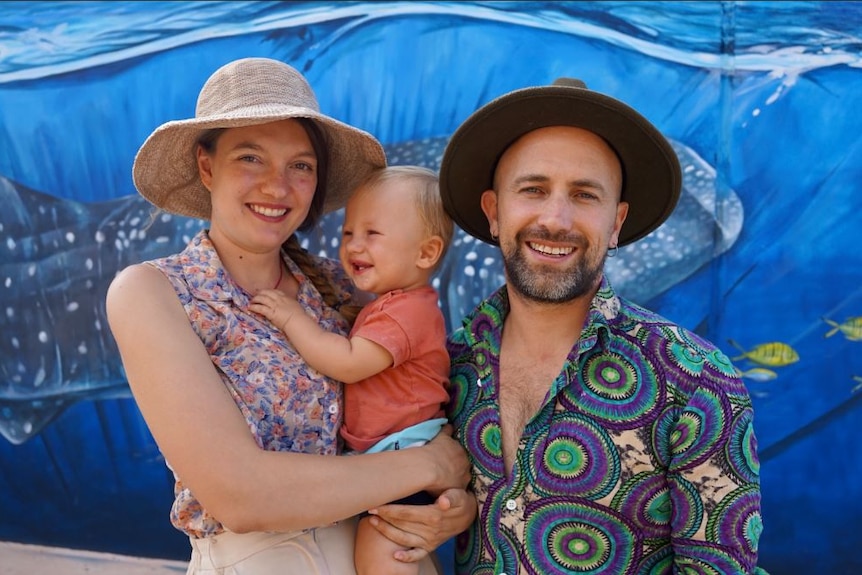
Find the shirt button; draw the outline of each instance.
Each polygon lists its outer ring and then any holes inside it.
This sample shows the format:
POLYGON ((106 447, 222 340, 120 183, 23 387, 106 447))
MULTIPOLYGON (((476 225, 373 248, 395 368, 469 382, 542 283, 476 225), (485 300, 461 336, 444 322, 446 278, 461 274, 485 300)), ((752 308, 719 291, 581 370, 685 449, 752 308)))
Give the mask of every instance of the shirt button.
POLYGON ((328 409, 328 412, 331 414, 336 414, 338 411, 338 406, 335 404, 331 404, 328 409))
MULTIPOLYGON (((517 508, 517 503, 514 499, 511 499, 507 500, 505 505, 508 510, 513 511, 517 508)), ((504 575, 506 574, 502 574, 500 575, 504 575)))

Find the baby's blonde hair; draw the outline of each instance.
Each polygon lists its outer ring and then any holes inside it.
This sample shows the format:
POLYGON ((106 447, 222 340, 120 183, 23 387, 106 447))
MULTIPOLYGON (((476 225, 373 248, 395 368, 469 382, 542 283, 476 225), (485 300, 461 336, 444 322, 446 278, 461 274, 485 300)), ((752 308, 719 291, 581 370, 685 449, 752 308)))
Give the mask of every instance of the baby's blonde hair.
POLYGON ((440 266, 452 241, 454 232, 454 224, 452 220, 444 209, 440 193, 438 175, 432 170, 421 166, 411 165, 395 165, 376 170, 362 183, 360 187, 372 187, 385 181, 398 180, 415 183, 417 194, 416 198, 418 211, 429 236, 439 236, 443 241, 443 249, 434 270, 440 266))

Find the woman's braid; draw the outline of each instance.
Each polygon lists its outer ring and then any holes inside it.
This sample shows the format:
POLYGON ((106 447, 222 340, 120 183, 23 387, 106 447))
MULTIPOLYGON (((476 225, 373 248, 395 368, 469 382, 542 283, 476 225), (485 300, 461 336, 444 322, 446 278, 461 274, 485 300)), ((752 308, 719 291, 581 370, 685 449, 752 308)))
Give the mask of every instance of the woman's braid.
POLYGON ((301 247, 296 235, 294 234, 285 242, 283 247, 292 260, 297 264, 302 271, 311 281, 321 295, 325 304, 337 311, 352 325, 362 307, 349 300, 341 300, 327 277, 320 274, 318 269, 307 250, 301 247))

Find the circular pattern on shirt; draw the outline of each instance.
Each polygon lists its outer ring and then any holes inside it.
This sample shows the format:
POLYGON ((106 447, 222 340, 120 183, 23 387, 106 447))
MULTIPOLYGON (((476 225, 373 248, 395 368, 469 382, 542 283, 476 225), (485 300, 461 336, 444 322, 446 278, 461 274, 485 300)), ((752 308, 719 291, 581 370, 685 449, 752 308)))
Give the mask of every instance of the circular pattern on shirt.
POLYGON ((697 375, 702 371, 705 359, 703 355, 693 347, 672 340, 666 342, 665 346, 662 350, 662 357, 664 361, 682 370, 689 375, 697 375))
POLYGON ((461 424, 461 434, 462 440, 467 450, 471 455, 473 465, 477 468, 475 472, 479 474, 498 475, 500 471, 502 453, 501 446, 501 433, 499 424, 496 416, 497 412, 491 403, 486 403, 485 405, 477 406, 461 424))
POLYGON ((477 545, 475 552, 480 555, 482 552, 494 554, 496 535, 501 527, 501 517, 503 508, 502 501, 505 488, 504 481, 500 480, 490 486, 490 490, 485 495, 484 503, 482 504, 480 496, 479 513, 477 520, 486 535, 483 542, 481 538, 474 543, 477 545), (484 550, 480 550, 478 546, 484 544, 487 546, 484 550))
POLYGON ((536 545, 527 545, 523 551, 529 574, 543 575, 581 573, 627 573, 634 557, 640 557, 641 545, 633 530, 622 517, 613 514, 608 509, 556 498, 547 498, 529 507, 526 517, 526 531, 535 537, 536 545))
POLYGON ((491 348, 489 343, 482 341, 471 349, 472 361, 477 373, 476 374, 477 379, 481 378, 483 386, 489 388, 493 388, 492 382, 490 381, 493 373, 493 367, 496 362, 495 356, 499 353, 498 348, 491 348))
POLYGON ((720 373, 725 376, 734 376, 736 373, 731 361, 722 351, 716 348, 696 334, 690 331, 680 327, 675 327, 674 333, 684 345, 695 350, 705 359, 705 363, 720 373))
POLYGON ((672 573, 674 556, 673 549, 670 545, 666 544, 649 555, 640 562, 638 573, 645 575, 665 575, 672 573))
POLYGON ((750 485, 731 492, 722 499, 711 514, 706 529, 708 538, 718 542, 723 545, 735 548, 756 551, 758 541, 763 529, 762 518, 760 511, 760 491, 756 485, 750 485))
POLYGON ((598 346, 581 359, 580 378, 583 384, 579 390, 576 385, 567 387, 566 393, 560 395, 560 400, 564 407, 583 411, 613 429, 629 429, 635 427, 656 408, 659 398, 663 397, 660 384, 651 366, 637 344, 624 339, 614 339, 605 350, 598 346))
POLYGON ((523 543, 519 543, 515 534, 504 526, 501 527, 502 540, 498 542, 494 549, 496 556, 493 574, 507 573, 506 569, 511 569, 511 573, 517 573, 518 558, 516 550, 522 547, 523 543))
POLYGON ((593 421, 576 413, 554 412, 552 425, 531 436, 526 449, 532 459, 528 468, 529 482, 538 494, 545 495, 583 496, 592 499, 598 499, 608 494, 619 479, 620 469, 619 454, 611 436, 593 421))
POLYGON ((479 559, 480 544, 479 541, 479 530, 474 522, 467 531, 456 536, 454 543, 454 554, 457 566, 463 566, 472 565, 476 564, 479 559))
POLYGON ((679 572, 688 575, 725 575, 729 573, 741 573, 745 572, 741 565, 720 548, 699 545, 691 547, 685 547, 682 553, 675 558, 675 566, 679 572))
MULTIPOLYGON (((483 542, 478 538, 474 543, 474 550, 477 562, 482 554, 496 559, 493 573, 502 573, 504 567, 516 565, 517 559, 517 549, 521 546, 516 536, 507 525, 508 521, 503 516, 505 507, 504 503, 511 495, 503 479, 492 484, 481 509, 478 521, 486 535, 483 542)), ((516 523, 521 523, 520 518, 515 518, 516 523)), ((470 573, 478 572, 471 569, 470 573)))
POLYGON ((469 326, 465 329, 472 334, 476 341, 486 341, 495 342, 497 339, 498 326, 502 326, 503 321, 497 309, 490 305, 482 305, 480 313, 476 313, 472 318, 469 326))
POLYGON ((692 484, 680 478, 677 483, 677 498, 671 502, 666 476, 660 472, 643 472, 634 476, 623 484, 615 495, 612 504, 614 509, 623 510, 645 537, 647 546, 667 540, 672 514, 674 519, 675 537, 688 537, 694 534, 700 526, 703 518, 703 507, 698 492, 692 484))
POLYGON ((737 377, 738 372, 737 372, 728 356, 724 354, 721 350, 713 349, 707 353, 707 357, 711 366, 712 366, 723 375, 737 377))
MULTIPOLYGON (((626 306, 625 314, 618 316, 618 319, 627 320, 627 323, 644 324, 655 324, 659 322, 666 321, 656 313, 645 308, 635 305, 626 306)), ((625 331, 630 331, 634 327, 630 327, 625 331)), ((647 325, 646 330, 653 326, 647 325)), ((642 325, 639 329, 645 329, 642 325)))
POLYGON ((670 439, 676 426, 676 421, 677 415, 681 410, 679 406, 668 404, 662 411, 653 424, 649 438, 652 455, 658 460, 660 466, 665 467, 669 466, 670 462, 670 455, 669 451, 670 439))
MULTIPOLYGON (((527 475, 522 472, 518 472, 516 468, 510 476, 506 478, 501 462, 499 471, 493 476, 494 480, 489 484, 484 484, 485 496, 485 506, 490 506, 501 512, 507 508, 507 503, 511 500, 516 500, 524 495, 527 475)), ((507 515, 513 515, 511 512, 507 515)), ((491 526, 495 526, 492 522, 491 526)))
POLYGON ((756 482, 759 476, 760 464, 757 454, 757 441, 752 424, 753 413, 749 408, 738 414, 731 424, 730 438, 726 448, 728 462, 736 475, 746 482, 756 482))
POLYGON ((453 371, 450 377, 450 401, 447 409, 453 424, 460 429, 462 424, 461 419, 465 408, 472 405, 476 402, 481 391, 480 387, 476 385, 477 376, 475 370, 470 367, 462 365, 453 366, 453 371))
POLYGON ((670 449, 676 468, 681 468, 696 465, 710 457, 720 443, 729 423, 730 408, 725 397, 707 388, 700 388, 688 401, 678 418, 670 440, 670 449))

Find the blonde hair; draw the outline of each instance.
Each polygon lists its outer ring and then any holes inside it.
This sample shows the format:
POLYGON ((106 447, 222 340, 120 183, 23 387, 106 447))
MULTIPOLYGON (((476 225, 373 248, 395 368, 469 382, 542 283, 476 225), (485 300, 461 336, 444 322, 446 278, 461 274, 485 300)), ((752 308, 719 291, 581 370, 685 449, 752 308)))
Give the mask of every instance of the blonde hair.
POLYGON ((385 181, 396 180, 416 183, 416 206, 421 219, 429 236, 439 236, 443 241, 443 249, 434 269, 436 270, 442 264, 453 238, 454 230, 454 223, 445 210, 441 199, 438 174, 432 170, 418 165, 394 165, 376 170, 369 175, 359 187, 372 187, 385 181))

